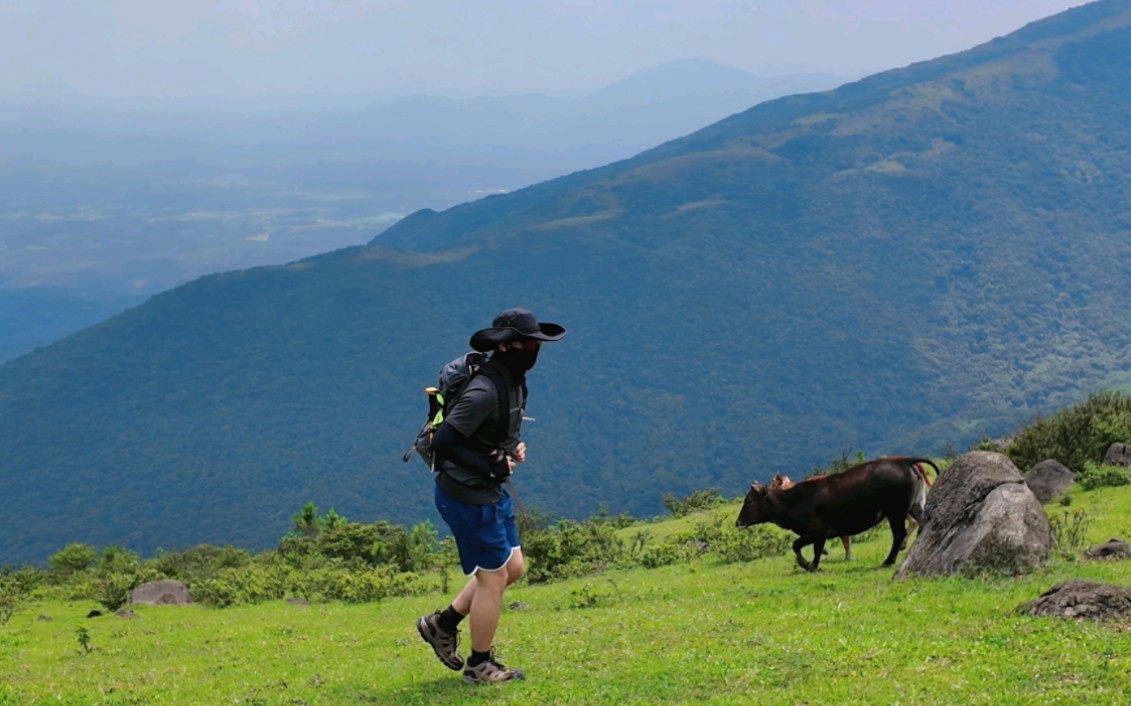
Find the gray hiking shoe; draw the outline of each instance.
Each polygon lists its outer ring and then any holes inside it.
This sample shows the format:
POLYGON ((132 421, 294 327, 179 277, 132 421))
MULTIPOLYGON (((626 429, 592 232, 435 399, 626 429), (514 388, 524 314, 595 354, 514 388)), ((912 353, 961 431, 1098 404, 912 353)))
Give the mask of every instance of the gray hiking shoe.
POLYGON ((493 657, 473 667, 470 666, 464 670, 463 681, 469 684, 489 684, 524 679, 524 672, 519 669, 511 669, 500 663, 493 657))
POLYGON ((419 618, 416 623, 418 631, 423 639, 430 645, 441 662, 451 670, 461 670, 464 666, 464 660, 458 653, 458 632, 447 632, 439 626, 440 611, 436 611, 435 613, 419 618))

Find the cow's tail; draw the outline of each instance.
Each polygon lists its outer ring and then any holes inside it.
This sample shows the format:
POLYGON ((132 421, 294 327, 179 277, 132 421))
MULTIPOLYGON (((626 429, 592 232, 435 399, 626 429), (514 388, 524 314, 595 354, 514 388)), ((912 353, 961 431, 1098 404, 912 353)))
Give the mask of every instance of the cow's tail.
POLYGON ((922 465, 931 466, 934 470, 934 477, 939 477, 939 469, 930 458, 919 458, 915 456, 890 456, 891 460, 899 460, 904 463, 913 468, 913 470, 921 476, 928 489, 932 487, 931 476, 922 465))
POLYGON ((936 478, 941 471, 936 464, 929 459, 921 458, 909 458, 908 461, 913 469, 917 471, 925 483, 927 487, 931 487, 933 483, 929 475, 923 465, 929 465, 934 469, 936 478))
POLYGON ((939 472, 939 468, 933 461, 923 458, 907 458, 906 462, 913 471, 922 479, 922 483, 917 483, 916 497, 913 501, 913 507, 916 506, 921 514, 925 512, 927 490, 931 487, 932 483, 928 473, 924 467, 928 465, 935 469, 936 478, 939 472))

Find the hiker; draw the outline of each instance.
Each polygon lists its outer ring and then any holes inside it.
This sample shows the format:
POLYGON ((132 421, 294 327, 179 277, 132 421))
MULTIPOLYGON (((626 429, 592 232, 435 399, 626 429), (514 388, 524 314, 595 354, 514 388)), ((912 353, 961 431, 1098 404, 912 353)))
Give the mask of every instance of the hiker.
POLYGON ((454 670, 463 669, 463 681, 472 684, 504 682, 525 677, 521 670, 508 668, 495 659, 492 650, 505 589, 523 575, 524 565, 510 492, 504 486, 518 464, 526 461, 526 447, 520 436, 527 391, 526 372, 535 365, 542 342, 561 340, 566 330, 558 324, 538 321, 532 312, 516 307, 505 311, 495 318, 492 326, 473 333, 469 343, 475 351, 490 352, 490 357, 454 401, 431 440, 436 459, 435 503, 456 541, 462 569, 471 578, 447 608, 417 620, 417 629, 444 665, 454 670), (458 627, 461 621, 470 615, 471 653, 466 663, 458 651, 458 627))

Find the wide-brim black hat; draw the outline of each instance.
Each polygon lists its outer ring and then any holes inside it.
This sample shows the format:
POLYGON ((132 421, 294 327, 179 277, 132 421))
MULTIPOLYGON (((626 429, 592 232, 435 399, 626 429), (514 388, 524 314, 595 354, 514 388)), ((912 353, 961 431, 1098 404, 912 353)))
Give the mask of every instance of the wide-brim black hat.
POLYGON ((533 313, 528 310, 514 307, 503 312, 494 319, 492 327, 477 331, 470 337, 470 345, 474 350, 485 352, 494 350, 499 343, 527 338, 543 341, 559 341, 565 334, 565 328, 559 324, 547 322, 539 322, 533 313))

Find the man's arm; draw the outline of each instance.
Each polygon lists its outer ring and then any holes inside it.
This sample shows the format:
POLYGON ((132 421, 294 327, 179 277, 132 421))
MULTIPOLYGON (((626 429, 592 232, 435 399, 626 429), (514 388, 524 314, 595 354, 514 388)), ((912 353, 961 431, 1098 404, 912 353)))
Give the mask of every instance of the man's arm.
POLYGON ((498 478, 509 476, 513 470, 515 461, 508 456, 498 451, 494 454, 497 458, 492 459, 491 455, 484 454, 469 447, 467 443, 470 439, 445 421, 435 432, 432 439, 432 447, 439 457, 482 476, 498 478))

